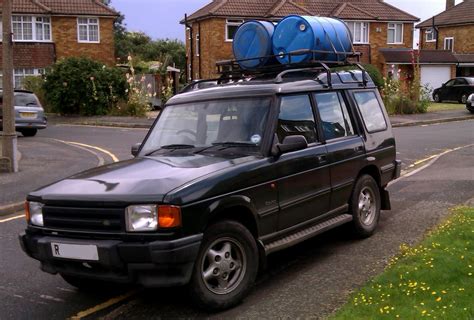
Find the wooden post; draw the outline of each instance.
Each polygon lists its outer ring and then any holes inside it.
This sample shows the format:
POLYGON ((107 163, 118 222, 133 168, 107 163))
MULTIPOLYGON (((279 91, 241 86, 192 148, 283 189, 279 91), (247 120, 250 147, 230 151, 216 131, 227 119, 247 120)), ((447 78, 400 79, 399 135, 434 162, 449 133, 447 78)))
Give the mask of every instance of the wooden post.
POLYGON ((3 115, 2 154, 9 162, 8 172, 18 172, 17 143, 17 138, 15 128, 14 95, 13 72, 12 21, 12 0, 3 0, 2 16, 3 24, 3 115))

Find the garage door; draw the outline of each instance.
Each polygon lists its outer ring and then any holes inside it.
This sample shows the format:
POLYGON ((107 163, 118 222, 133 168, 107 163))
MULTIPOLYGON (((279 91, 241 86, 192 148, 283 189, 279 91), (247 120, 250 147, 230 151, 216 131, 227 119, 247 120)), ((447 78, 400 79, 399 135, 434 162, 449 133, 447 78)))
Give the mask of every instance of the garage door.
POLYGON ((446 82, 451 79, 451 66, 439 65, 437 66, 421 66, 421 85, 427 85, 432 90, 440 87, 446 82))

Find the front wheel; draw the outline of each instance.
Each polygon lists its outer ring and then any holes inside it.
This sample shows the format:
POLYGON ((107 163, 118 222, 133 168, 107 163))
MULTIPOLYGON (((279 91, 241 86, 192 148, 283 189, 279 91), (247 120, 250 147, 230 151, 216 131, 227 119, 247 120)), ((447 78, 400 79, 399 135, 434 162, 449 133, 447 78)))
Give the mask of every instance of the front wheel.
POLYGON ((438 103, 442 102, 440 95, 437 93, 433 96, 435 102, 438 103))
POLYGON ((211 225, 205 233, 200 252, 196 261, 190 285, 190 291, 193 299, 197 306, 210 311, 224 310, 234 306, 244 298, 252 287, 256 278, 258 269, 258 251, 255 239, 248 229, 238 222, 232 221, 224 221, 211 225))
POLYGON ((381 204, 381 198, 379 188, 375 180, 369 175, 362 175, 356 182, 351 198, 350 211, 353 217, 353 224, 352 224, 354 233, 358 236, 364 238, 371 236, 375 231, 379 221, 381 204))

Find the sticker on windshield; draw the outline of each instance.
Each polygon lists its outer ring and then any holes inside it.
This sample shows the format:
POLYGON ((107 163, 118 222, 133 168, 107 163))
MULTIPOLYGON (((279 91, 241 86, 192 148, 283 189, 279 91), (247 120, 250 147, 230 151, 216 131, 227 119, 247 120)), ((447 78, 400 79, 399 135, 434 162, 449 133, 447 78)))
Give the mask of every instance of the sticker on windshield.
POLYGON ((255 136, 254 134, 251 138, 251 142, 255 144, 259 144, 261 141, 261 136, 257 134, 255 136))

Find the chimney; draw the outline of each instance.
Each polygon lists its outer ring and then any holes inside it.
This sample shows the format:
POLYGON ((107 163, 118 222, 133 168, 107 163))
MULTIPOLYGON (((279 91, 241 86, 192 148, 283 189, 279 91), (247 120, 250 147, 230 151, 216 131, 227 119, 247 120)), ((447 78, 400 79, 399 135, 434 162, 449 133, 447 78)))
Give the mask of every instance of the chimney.
POLYGON ((455 0, 446 0, 446 10, 448 10, 454 7, 455 5, 455 0))

